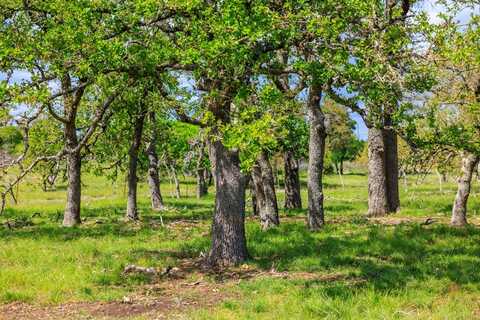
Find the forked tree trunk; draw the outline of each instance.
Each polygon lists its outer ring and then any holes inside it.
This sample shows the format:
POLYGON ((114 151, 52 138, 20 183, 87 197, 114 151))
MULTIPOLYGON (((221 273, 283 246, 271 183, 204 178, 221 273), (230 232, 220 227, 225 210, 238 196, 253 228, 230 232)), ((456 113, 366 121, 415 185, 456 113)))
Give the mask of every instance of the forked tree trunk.
POLYGON ((465 226, 467 223, 467 202, 470 194, 472 177, 474 172, 475 168, 479 161, 479 157, 465 152, 462 156, 462 167, 461 169, 462 173, 458 180, 458 187, 456 197, 453 205, 452 212, 451 224, 455 226, 465 226))
POLYGON ((385 149, 382 129, 372 128, 371 127, 368 132, 368 215, 373 217, 384 216, 388 213, 387 192, 387 181, 385 171, 385 149))
POLYGON ((170 167, 171 174, 174 181, 175 189, 175 197, 178 199, 182 198, 181 197, 180 188, 180 184, 176 170, 174 166, 172 164, 170 167))
POLYGON ((393 130, 388 128, 383 131, 384 138, 385 152, 385 169, 387 188, 387 207, 389 212, 396 212, 400 210, 399 185, 398 157, 398 139, 396 134, 393 130))
POLYGON ((308 100, 308 113, 310 121, 309 142, 308 182, 308 217, 307 221, 308 227, 311 231, 318 231, 324 224, 324 211, 323 202, 324 198, 322 181, 325 146, 326 131, 324 122, 325 118, 320 106, 322 89, 318 85, 313 85, 310 89, 308 100))
POLYGON ((81 201, 81 156, 79 151, 75 153, 68 153, 66 157, 67 159, 67 177, 68 181, 67 194, 67 199, 66 206, 64 214, 63 226, 70 227, 81 223, 80 211, 81 201))
POLYGON ((223 266, 236 265, 244 261, 248 258, 244 223, 245 219, 245 197, 246 179, 241 172, 238 152, 229 150, 219 141, 211 141, 209 144, 209 153, 214 172, 216 193, 215 204, 215 209, 212 226, 212 240, 211 249, 208 256, 208 261, 210 265, 217 266, 223 266))
POLYGON ((126 218, 133 221, 138 220, 137 193, 137 185, 138 179, 137 175, 138 157, 142 137, 144 122, 146 114, 142 112, 135 120, 133 135, 131 145, 129 151, 129 166, 127 182, 128 184, 127 205, 126 218))
POLYGON ((159 168, 159 164, 157 152, 156 147, 157 139, 155 123, 156 121, 155 113, 151 112, 149 115, 152 127, 152 135, 148 145, 146 149, 146 153, 149 161, 148 168, 147 178, 150 191, 151 201, 151 206, 153 210, 163 210, 164 208, 163 198, 162 197, 160 187, 159 168))
POLYGON ((288 151, 284 153, 284 174, 285 196, 285 200, 284 207, 288 209, 302 209, 301 196, 300 182, 299 175, 299 167, 298 160, 294 156, 292 152, 288 151))

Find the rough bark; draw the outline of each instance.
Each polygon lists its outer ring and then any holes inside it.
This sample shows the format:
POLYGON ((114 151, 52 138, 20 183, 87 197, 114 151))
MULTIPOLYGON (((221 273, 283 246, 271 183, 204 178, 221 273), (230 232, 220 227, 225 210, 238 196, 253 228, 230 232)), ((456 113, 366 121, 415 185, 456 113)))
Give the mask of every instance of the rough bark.
POLYGON ((307 221, 308 227, 311 231, 317 231, 324 225, 324 213, 323 202, 324 198, 322 181, 325 146, 326 131, 324 122, 325 118, 320 106, 322 89, 318 85, 313 85, 310 89, 308 100, 308 113, 310 121, 309 142, 308 182, 308 217, 307 221))
POLYGON ((238 152, 229 150, 219 141, 211 141, 209 144, 209 153, 215 176, 216 197, 215 202, 215 209, 212 226, 212 245, 207 259, 209 264, 215 266, 223 266, 236 265, 244 261, 248 258, 244 223, 245 217, 245 197, 246 179, 242 174, 240 168, 240 161, 238 152))
POLYGON ((81 201, 81 156, 79 152, 75 153, 68 153, 66 157, 67 159, 67 177, 68 181, 67 194, 67 199, 66 206, 64 214, 63 226, 70 227, 81 223, 80 211, 81 201))
MULTIPOLYGON (((67 177, 68 181, 66 206, 64 214, 63 226, 70 227, 81 223, 80 211, 81 201, 81 156, 79 151, 77 152, 70 152, 66 154, 67 166, 67 177)), ((65 123, 64 134, 68 150, 74 150, 78 144, 78 139, 75 124, 75 118, 71 117, 69 122, 65 123)))
POLYGON ((294 156, 292 152, 288 151, 284 153, 284 174, 285 196, 285 200, 284 207, 288 209, 302 209, 301 196, 300 182, 299 173, 299 167, 298 160, 294 156))
POLYGON ((279 222, 278 206, 275 188, 275 179, 272 167, 269 160, 267 155, 265 152, 261 152, 260 157, 259 155, 258 163, 261 169, 262 179, 262 183, 265 196, 265 206, 264 217, 261 216, 261 224, 263 231, 279 225, 280 221, 279 222))
POLYGON ((368 216, 384 216, 388 213, 387 192, 387 181, 385 171, 385 148, 382 130, 371 127, 368 132, 368 216))
POLYGON ((135 120, 133 133, 131 145, 129 149, 129 165, 127 181, 128 188, 127 201, 127 205, 126 218, 130 220, 138 220, 137 195, 137 185, 138 179, 137 175, 138 157, 142 137, 144 122, 146 114, 142 113, 137 116, 135 120))
POLYGON ((396 133, 391 129, 388 128, 383 131, 384 136, 385 156, 385 171, 387 187, 387 207, 389 212, 396 212, 400 210, 399 185, 398 151, 398 141, 396 133))
POLYGON ((462 167, 461 169, 462 173, 458 180, 458 187, 457 192, 453 206, 452 213, 451 224, 455 226, 465 226, 467 223, 467 203, 470 193, 472 177, 474 172, 475 168, 479 161, 479 157, 471 154, 466 153, 462 155, 462 167))
POLYGON ((156 120, 155 113, 151 112, 149 115, 149 118, 152 125, 152 135, 146 149, 146 153, 148 158, 148 169, 147 178, 150 191, 151 201, 151 206, 153 210, 164 210, 164 204, 160 188, 159 163, 158 158, 157 149, 156 149, 157 137, 155 125, 156 120))
POLYGON ((251 177, 252 179, 252 186, 254 191, 255 199, 255 208, 254 212, 260 217, 264 216, 265 215, 264 210, 265 212, 265 195, 263 185, 261 167, 257 164, 255 164, 252 169, 251 177))

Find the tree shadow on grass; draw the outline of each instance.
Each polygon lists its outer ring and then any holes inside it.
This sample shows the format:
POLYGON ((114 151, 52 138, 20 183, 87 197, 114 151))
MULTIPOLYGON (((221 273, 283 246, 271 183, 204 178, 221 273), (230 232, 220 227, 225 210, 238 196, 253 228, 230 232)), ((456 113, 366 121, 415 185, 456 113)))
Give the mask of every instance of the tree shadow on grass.
POLYGON ((442 225, 426 228, 416 225, 405 225, 393 227, 366 225, 357 233, 348 232, 328 225, 325 230, 315 234, 308 232, 302 224, 288 224, 278 229, 262 232, 257 228, 251 228, 249 240, 251 254, 256 258, 252 262, 262 269, 269 270, 274 265, 279 270, 329 273, 334 272, 344 272, 357 278, 364 279, 362 283, 378 290, 387 291, 404 288, 410 281, 421 281, 428 278, 441 279, 448 279, 459 284, 480 284, 480 274, 476 271, 480 262, 480 248, 476 245, 480 237, 480 230, 474 227, 458 230, 442 225))
POLYGON ((36 239, 47 238, 62 241, 67 241, 82 238, 100 238, 108 236, 123 237, 133 237, 143 232, 156 232, 161 226, 161 220, 166 225, 180 221, 202 222, 211 219, 212 213, 211 205, 196 205, 186 202, 177 202, 173 210, 162 212, 152 211, 149 205, 139 204, 140 223, 128 222, 124 220, 125 209, 123 205, 99 207, 95 208, 82 208, 82 225, 71 228, 65 228, 61 226, 63 219, 63 211, 49 212, 28 212, 9 208, 7 213, 0 221, 0 238, 11 239, 36 239))

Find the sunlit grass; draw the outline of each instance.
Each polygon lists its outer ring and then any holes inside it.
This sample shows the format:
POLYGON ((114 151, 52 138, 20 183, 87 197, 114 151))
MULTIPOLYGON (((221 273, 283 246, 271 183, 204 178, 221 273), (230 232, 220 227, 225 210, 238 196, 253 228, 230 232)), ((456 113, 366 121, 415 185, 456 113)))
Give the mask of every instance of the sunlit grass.
MULTIPOLYGON (((480 245, 480 230, 475 227, 457 229, 438 223, 425 227, 416 222, 390 226, 372 224, 363 218, 367 208, 367 180, 365 175, 345 175, 343 187, 337 175, 325 177, 325 204, 327 225, 321 232, 313 234, 306 231, 303 220, 305 210, 282 212, 283 224, 277 229, 262 233, 256 220, 249 219, 247 225, 248 246, 252 258, 247 265, 258 270, 282 272, 292 275, 285 278, 261 277, 242 281, 232 288, 234 295, 211 310, 192 310, 190 317, 204 319, 419 319, 471 319, 479 315, 480 305, 480 245)), ((147 186, 142 182, 139 192, 142 224, 124 223, 125 192, 123 180, 113 183, 101 177, 84 177, 83 207, 82 214, 86 222, 80 227, 69 229, 60 227, 65 195, 64 185, 54 191, 42 192, 37 181, 32 178, 18 190, 19 203, 10 207, 0 221, 0 302, 59 303, 74 301, 93 301, 116 300, 140 288, 150 280, 144 277, 126 277, 121 274, 124 266, 130 263, 161 268, 176 265, 181 258, 195 258, 208 249, 210 220, 213 207, 213 194, 201 200, 194 198, 195 186, 191 180, 182 186, 183 198, 174 200, 170 195, 173 186, 164 183, 162 190, 170 210, 161 214, 167 227, 161 227, 159 213, 150 211, 147 186), (2 224, 6 222, 24 221, 28 223, 10 230, 2 224), (193 222, 187 228, 172 226, 180 220, 193 222)), ((444 184, 441 193, 435 176, 427 176, 423 181, 421 177, 409 177, 407 188, 401 186, 402 211, 395 217, 434 217, 444 221, 448 218, 455 193, 454 181, 444 184)), ((476 222, 475 214, 480 208, 475 185, 469 205, 471 220, 476 222)), ((279 203, 283 205, 283 191, 279 189, 279 203)), ((306 208, 305 189, 302 196, 306 208)))

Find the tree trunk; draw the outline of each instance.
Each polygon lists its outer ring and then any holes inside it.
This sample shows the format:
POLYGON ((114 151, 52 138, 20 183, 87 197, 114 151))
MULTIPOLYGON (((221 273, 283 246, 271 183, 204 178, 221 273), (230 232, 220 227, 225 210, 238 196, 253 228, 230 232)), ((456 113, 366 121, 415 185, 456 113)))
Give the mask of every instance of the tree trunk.
POLYGON ((262 229, 266 230, 279 225, 279 220, 277 199, 275 189, 275 180, 272 168, 270 162, 266 153, 262 151, 258 159, 258 163, 261 169, 262 183, 265 199, 265 209, 262 214, 260 216, 262 229))
POLYGON ((387 192, 387 181, 385 171, 385 149, 383 135, 381 129, 371 127, 368 132, 368 216, 384 216, 388 213, 387 192))
POLYGON ((343 175, 344 173, 344 161, 342 160, 340 160, 340 174, 343 175))
POLYGON ((155 113, 151 112, 149 116, 151 123, 153 132, 150 140, 148 145, 146 149, 146 153, 149 161, 147 178, 150 191, 151 199, 151 206, 153 210, 163 210, 164 208, 163 198, 162 197, 160 187, 159 168, 159 164, 156 146, 157 141, 156 128, 155 124, 156 120, 155 113))
POLYGON ((384 138, 385 154, 385 169, 387 188, 387 207, 390 212, 396 212, 400 210, 399 186, 399 182, 398 178, 399 176, 398 165, 398 141, 396 133, 392 129, 388 128, 383 131, 384 138))
POLYGON ((262 175, 261 169, 259 165, 257 163, 253 166, 251 175, 252 181, 252 185, 254 190, 255 198, 255 208, 254 212, 256 212, 258 216, 259 216, 261 220, 264 215, 265 217, 265 194, 263 186, 262 175))
POLYGON ((199 151, 200 153, 198 158, 197 165, 196 173, 197 177, 197 198, 199 199, 203 197, 208 194, 208 186, 207 182, 205 178, 205 171, 208 171, 202 166, 204 166, 203 162, 204 158, 204 143, 201 144, 199 151))
POLYGON ((284 173, 285 195, 285 200, 284 207, 288 209, 302 209, 301 197, 301 193, 299 173, 299 166, 298 161, 290 150, 284 153, 284 173))
POLYGON ((251 199, 252 211, 252 215, 255 216, 259 216, 259 209, 258 202, 256 194, 255 185, 253 181, 253 179, 250 179, 249 183, 251 199))
MULTIPOLYGON (((80 211, 81 201, 81 156, 79 151, 75 153, 68 153, 66 157, 67 159, 67 175, 68 179, 67 196, 67 201, 65 210, 64 215, 63 226, 70 227, 81 223, 80 211)), ((76 133, 75 135, 75 141, 76 139, 76 133)))
POLYGON ((178 200, 179 199, 181 198, 180 189, 180 184, 176 171, 175 167, 172 165, 171 164, 170 168, 173 180, 174 180, 175 188, 175 196, 178 200))
POLYGON ((453 207, 452 212, 451 224, 455 226, 465 226, 467 223, 467 203, 471 188, 471 183, 474 170, 479 161, 479 157, 475 155, 464 153, 462 156, 462 173, 458 180, 458 188, 453 207))
MULTIPOLYGON (((80 211, 81 203, 81 156, 80 151, 75 152, 69 151, 66 156, 67 164, 67 177, 68 181, 66 206, 64 214, 63 226, 70 227, 81 223, 80 211)), ((74 117, 72 117, 70 122, 65 124, 64 133, 68 150, 74 150, 78 145, 78 141, 74 117)))
POLYGON ((208 183, 205 179, 205 175, 204 173, 205 169, 197 169, 197 190, 196 195, 197 193, 197 198, 199 199, 207 195, 208 193, 208 183))
POLYGON ((240 168, 240 161, 238 152, 229 150, 219 141, 210 141, 209 148, 210 159, 214 170, 216 191, 215 208, 212 226, 212 243, 208 258, 209 264, 215 266, 223 266, 236 265, 244 261, 248 258, 248 253, 246 244, 245 227, 244 223, 245 217, 245 197, 246 179, 242 174, 240 168))
POLYGON ((324 122, 325 118, 320 106, 322 89, 317 85, 313 85, 310 89, 308 100, 308 113, 310 121, 309 142, 308 182, 308 217, 307 221, 310 231, 318 231, 324 224, 324 212, 323 203, 324 197, 322 180, 325 146, 326 131, 324 122))
POLYGON ((137 173, 138 155, 142 137, 144 122, 146 114, 143 112, 137 116, 135 120, 133 135, 131 145, 129 151, 129 155, 128 184, 127 205, 126 218, 133 221, 138 220, 137 195, 137 184, 138 180, 137 173))

